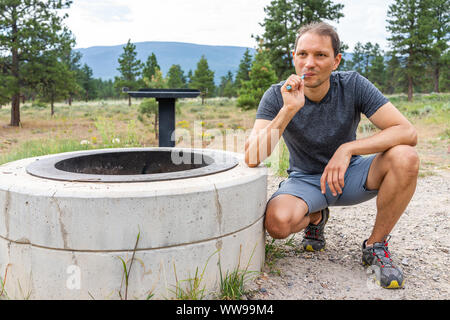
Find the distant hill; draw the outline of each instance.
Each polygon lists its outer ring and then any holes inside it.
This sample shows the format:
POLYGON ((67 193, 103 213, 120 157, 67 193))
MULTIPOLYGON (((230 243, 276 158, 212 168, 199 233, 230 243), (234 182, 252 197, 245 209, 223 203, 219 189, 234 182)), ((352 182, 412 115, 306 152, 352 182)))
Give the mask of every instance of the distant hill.
MULTIPOLYGON (((209 68, 215 72, 215 81, 218 85, 221 77, 227 74, 228 70, 232 72, 234 76, 245 51, 247 47, 227 46, 215 46, 176 42, 153 42, 141 42, 133 43, 136 45, 137 57, 141 62, 145 63, 149 55, 153 52, 156 56, 164 76, 165 76, 172 64, 179 64, 187 76, 189 70, 195 71, 198 62, 203 54, 208 62, 209 68)), ((120 74, 117 70, 119 57, 123 52, 123 45, 113 46, 97 46, 86 48, 74 49, 82 53, 81 64, 86 63, 93 71, 93 78, 102 78, 103 80, 112 79, 120 74)), ((248 48, 254 57, 255 49, 248 48)))

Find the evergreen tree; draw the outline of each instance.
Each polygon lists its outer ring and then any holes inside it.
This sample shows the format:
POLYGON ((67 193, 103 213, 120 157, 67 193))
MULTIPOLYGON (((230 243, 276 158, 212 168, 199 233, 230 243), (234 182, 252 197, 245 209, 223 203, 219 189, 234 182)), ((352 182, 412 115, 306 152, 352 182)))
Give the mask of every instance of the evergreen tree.
POLYGON ((441 56, 442 64, 442 65, 447 67, 445 67, 441 69, 439 83, 440 91, 445 92, 449 92, 450 90, 450 68, 447 66, 450 66, 450 51, 446 50, 448 51, 441 56))
POLYGON ((215 90, 214 73, 211 69, 210 71, 207 60, 203 55, 197 64, 197 68, 194 73, 191 79, 190 87, 201 91, 202 103, 203 105, 205 98, 213 95, 215 90))
MULTIPOLYGON (((11 126, 20 126, 20 98, 28 79, 28 75, 23 72, 23 68, 24 62, 31 63, 45 55, 49 50, 53 50, 60 47, 63 42, 67 41, 69 32, 62 22, 68 15, 59 15, 58 10, 68 8, 72 2, 71 0, 35 0, 31 1, 10 0, 6 1, 0 1, 0 52, 2 56, 10 56, 6 63, 7 76, 2 77, 5 86, 8 90, 7 94, 11 100, 11 126)), ((36 78, 31 80, 36 83, 36 78)))
POLYGON ((11 99, 10 97, 10 93, 13 89, 9 86, 13 83, 13 79, 9 72, 9 68, 8 67, 10 64, 9 59, 10 61, 9 57, 1 57, 0 55, 0 110, 2 105, 7 103, 11 99))
MULTIPOLYGON (((121 73, 120 77, 115 77, 115 85, 116 89, 121 90, 125 87, 131 90, 137 89, 139 76, 140 76, 142 66, 141 61, 136 58, 137 54, 135 45, 131 43, 131 39, 129 39, 127 43, 123 48, 124 52, 120 56, 118 60, 120 66, 116 69, 121 73)), ((131 98, 132 97, 128 96, 129 106, 131 106, 131 98)))
MULTIPOLYGON (((433 42, 431 50, 431 55, 430 59, 433 72, 434 92, 440 92, 440 88, 439 84, 440 80, 440 74, 442 69, 448 71, 449 66, 448 62, 445 58, 445 54, 448 53, 450 37, 450 26, 449 22, 450 18, 450 0, 431 0, 431 11, 433 32, 432 34, 433 42)), ((444 77, 448 83, 448 78, 444 77)))
POLYGON ((191 87, 192 80, 193 74, 192 70, 189 70, 187 76, 187 86, 190 87, 191 87))
POLYGON ((167 74, 167 83, 169 88, 186 88, 186 78, 184 74, 184 72, 181 68, 181 66, 177 64, 178 65, 172 65, 169 70, 167 74))
POLYGON ((414 82, 418 79, 422 79, 426 57, 430 51, 432 30, 432 21, 430 9, 431 0, 398 0, 389 6, 387 23, 388 22, 387 30, 392 33, 388 39, 395 54, 402 58, 399 62, 404 62, 402 69, 406 76, 408 88, 408 101, 412 101, 414 82))
POLYGON ((381 50, 379 45, 377 43, 373 44, 370 42, 363 44, 361 42, 357 42, 355 46, 352 59, 347 64, 350 70, 356 71, 368 79, 373 83, 381 90, 385 90, 386 78, 385 71, 384 56, 381 50))
POLYGON ((388 52, 387 57, 386 79, 385 90, 387 94, 391 94, 405 92, 407 91, 407 84, 406 80, 405 75, 402 69, 403 62, 401 57, 396 56, 394 52, 390 51, 392 52, 388 52))
POLYGON ((236 76, 235 82, 237 90, 239 90, 240 89, 242 85, 242 81, 248 81, 249 79, 249 73, 251 69, 252 65, 252 57, 248 48, 246 50, 240 62, 236 76))
POLYGON ((339 4, 335 4, 330 0, 272 0, 269 6, 264 8, 266 15, 264 22, 260 24, 265 30, 261 37, 257 36, 256 39, 258 42, 262 41, 264 48, 269 49, 268 53, 270 61, 276 72, 278 79, 283 79, 295 72, 292 60, 292 53, 297 34, 298 29, 302 26, 309 23, 324 20, 337 21, 344 16, 341 11, 345 5, 339 4))
POLYGON ((86 102, 97 97, 97 93, 96 88, 93 77, 92 78, 93 73, 92 69, 86 64, 85 63, 81 69, 80 77, 81 75, 80 84, 84 92, 84 97, 86 102))
POLYGON ((260 50, 255 56, 250 74, 249 73, 250 78, 248 81, 244 81, 241 88, 238 92, 239 96, 237 102, 238 106, 245 110, 255 108, 257 108, 260 101, 264 93, 271 85, 277 81, 277 76, 269 60, 267 52, 260 50))
POLYGON ((360 42, 358 41, 355 46, 354 49, 352 59, 350 63, 349 64, 350 69, 357 72, 361 74, 363 74, 364 59, 364 45, 360 42))
POLYGON ((143 68, 142 75, 142 77, 151 80, 154 75, 156 74, 156 70, 160 70, 161 69, 157 61, 156 55, 152 52, 153 53, 149 56, 148 57, 146 62, 143 68))
POLYGON ((40 80, 40 90, 44 99, 50 102, 51 110, 51 116, 54 116, 54 102, 60 99, 64 99, 68 97, 71 91, 75 91, 77 86, 75 72, 70 70, 68 65, 60 61, 58 58, 47 55, 45 58, 46 62, 42 62, 43 68, 42 78, 40 80))
POLYGON ((218 96, 232 98, 230 97, 236 96, 236 87, 233 81, 233 75, 231 71, 228 71, 227 75, 221 77, 221 82, 218 88, 218 96))
POLYGON ((379 55, 374 56, 369 67, 368 68, 367 77, 379 90, 384 92, 386 89, 386 68, 383 55, 379 54, 379 55))
POLYGON ((69 106, 71 106, 74 97, 82 91, 81 85, 82 77, 81 65, 80 61, 82 56, 81 52, 70 49, 63 54, 62 61, 68 66, 69 70, 73 72, 77 85, 72 88, 69 92, 68 101, 69 106))

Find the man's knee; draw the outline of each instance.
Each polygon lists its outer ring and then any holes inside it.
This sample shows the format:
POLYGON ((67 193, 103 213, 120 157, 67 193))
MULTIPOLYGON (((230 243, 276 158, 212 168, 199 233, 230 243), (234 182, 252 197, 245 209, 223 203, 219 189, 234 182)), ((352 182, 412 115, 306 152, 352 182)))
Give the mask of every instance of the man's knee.
POLYGON ((287 238, 290 234, 290 213, 283 210, 278 210, 276 211, 268 211, 266 214, 265 223, 265 227, 268 232, 272 238, 278 239, 282 239, 287 238))
POLYGON ((395 173, 403 173, 412 176, 417 176, 419 170, 420 160, 417 152, 414 147, 406 145, 398 145, 388 150, 387 154, 391 168, 393 169, 395 173))
POLYGON ((308 212, 308 208, 306 204, 303 200, 298 199, 294 202, 290 201, 284 201, 280 198, 277 197, 270 201, 266 211, 265 222, 265 227, 271 237, 275 239, 283 239, 288 237, 292 232, 292 226, 299 223, 308 212))

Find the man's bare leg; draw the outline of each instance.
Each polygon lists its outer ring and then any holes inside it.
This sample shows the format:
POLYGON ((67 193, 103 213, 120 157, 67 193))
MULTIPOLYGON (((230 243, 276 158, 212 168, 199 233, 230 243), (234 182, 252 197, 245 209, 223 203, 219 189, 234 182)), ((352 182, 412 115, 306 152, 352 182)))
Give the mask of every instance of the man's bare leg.
POLYGON ((370 168, 366 183, 366 187, 370 190, 378 189, 377 204, 377 214, 375 224, 371 235, 367 241, 368 245, 378 242, 382 242, 388 234, 389 235, 410 201, 414 193, 416 186, 420 161, 414 148, 406 145, 400 145, 392 148, 383 153, 376 156, 370 168))
POLYGON ((265 218, 265 228, 273 239, 282 239, 287 238, 290 234, 298 232, 306 228, 306 227, 310 222, 310 217, 306 216, 308 209, 306 202, 299 198, 288 194, 281 194, 274 198, 268 203, 265 218))

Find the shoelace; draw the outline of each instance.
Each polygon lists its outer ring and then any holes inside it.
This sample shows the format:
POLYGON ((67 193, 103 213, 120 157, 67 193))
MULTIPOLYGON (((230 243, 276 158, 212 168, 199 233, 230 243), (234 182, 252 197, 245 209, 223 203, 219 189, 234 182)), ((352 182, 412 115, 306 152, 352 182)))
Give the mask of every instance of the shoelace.
POLYGON ((383 268, 387 266, 388 267, 396 268, 395 267, 392 262, 391 255, 388 248, 388 242, 390 238, 390 235, 383 243, 375 244, 372 248, 372 252, 373 256, 376 256, 378 262, 381 262, 381 267, 383 268))
POLYGON ((319 238, 320 227, 315 225, 309 225, 307 228, 306 232, 306 236, 305 237, 309 239, 313 239, 318 240, 319 238))

